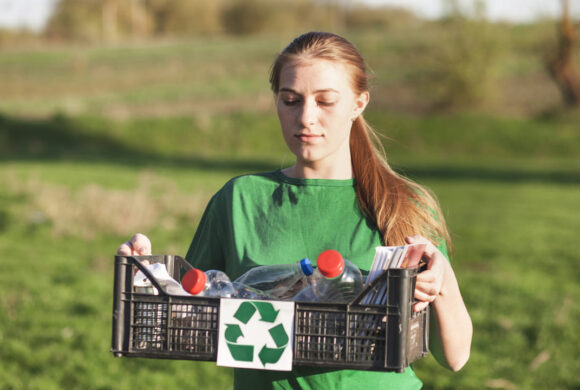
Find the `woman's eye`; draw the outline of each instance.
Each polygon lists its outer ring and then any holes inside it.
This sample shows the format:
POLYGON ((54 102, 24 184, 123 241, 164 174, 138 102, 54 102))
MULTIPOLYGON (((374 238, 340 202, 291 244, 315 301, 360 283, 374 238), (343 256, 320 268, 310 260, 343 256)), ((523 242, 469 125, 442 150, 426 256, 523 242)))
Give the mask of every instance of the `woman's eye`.
POLYGON ((298 100, 296 99, 285 99, 287 100, 283 100, 283 103, 288 106, 290 106, 294 105, 298 103, 298 100))
POLYGON ((336 103, 333 101, 318 101, 318 104, 321 106, 325 106, 325 107, 334 105, 336 103))

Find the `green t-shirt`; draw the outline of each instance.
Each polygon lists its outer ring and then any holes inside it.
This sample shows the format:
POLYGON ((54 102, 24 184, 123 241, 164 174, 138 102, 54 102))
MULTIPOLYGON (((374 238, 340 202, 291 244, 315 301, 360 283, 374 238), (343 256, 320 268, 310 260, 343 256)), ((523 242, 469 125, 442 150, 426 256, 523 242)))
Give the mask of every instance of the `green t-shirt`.
MULTIPOLYGON (((370 269, 375 253, 375 247, 383 244, 377 228, 363 216, 357 202, 354 180, 293 179, 278 170, 268 173, 240 176, 229 181, 210 201, 201 220, 186 257, 192 265, 203 270, 215 269, 224 270, 233 280, 254 266, 260 265, 292 263, 306 257, 315 262, 320 253, 328 249, 335 249, 355 264, 365 273, 370 269)), ((295 367, 292 372, 240 369, 235 370, 234 385, 236 389, 360 389, 376 388, 387 389, 418 389, 423 386, 410 367, 403 373, 362 371, 358 370, 336 370, 305 367, 295 367)))

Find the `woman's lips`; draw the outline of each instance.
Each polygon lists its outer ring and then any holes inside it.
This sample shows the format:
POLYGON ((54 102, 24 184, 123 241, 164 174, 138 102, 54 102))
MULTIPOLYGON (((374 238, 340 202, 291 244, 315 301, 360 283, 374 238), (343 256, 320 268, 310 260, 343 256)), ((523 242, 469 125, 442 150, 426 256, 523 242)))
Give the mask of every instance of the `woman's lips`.
POLYGON ((322 137, 321 135, 300 133, 302 134, 296 134, 295 137, 299 139, 302 142, 309 142, 313 141, 322 137))

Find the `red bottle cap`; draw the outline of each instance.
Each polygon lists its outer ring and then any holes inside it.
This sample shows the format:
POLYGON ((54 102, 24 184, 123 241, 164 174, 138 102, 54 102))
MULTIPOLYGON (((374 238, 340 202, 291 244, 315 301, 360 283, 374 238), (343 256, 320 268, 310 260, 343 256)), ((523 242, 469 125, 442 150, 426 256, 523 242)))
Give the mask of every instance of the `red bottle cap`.
POLYGON ((319 255, 317 259, 317 266, 322 275, 328 278, 334 278, 340 275, 344 270, 344 261, 342 255, 338 251, 334 250, 326 250, 319 255))
POLYGON ((204 289, 206 282, 207 278, 205 273, 201 270, 195 268, 186 272, 182 279, 181 283, 184 290, 194 295, 198 294, 204 289))

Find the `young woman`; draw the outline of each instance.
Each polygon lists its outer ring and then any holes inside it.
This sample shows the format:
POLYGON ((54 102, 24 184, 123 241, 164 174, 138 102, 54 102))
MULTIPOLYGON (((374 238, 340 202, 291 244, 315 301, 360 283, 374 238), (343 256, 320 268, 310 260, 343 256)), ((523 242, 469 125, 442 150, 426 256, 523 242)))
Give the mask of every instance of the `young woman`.
MULTIPOLYGON (((369 271, 376 246, 423 242, 427 244, 428 269, 418 275, 415 296, 419 300, 414 309, 420 310, 432 302, 431 352, 441 364, 455 371, 460 369, 468 360, 472 334, 472 325, 447 255, 449 236, 437 202, 428 190, 398 175, 388 165, 373 131, 365 121, 362 114, 369 101, 368 78, 364 62, 356 48, 342 37, 329 33, 311 32, 298 37, 285 48, 273 64, 270 79, 284 140, 297 159, 292 167, 272 172, 240 176, 230 180, 209 202, 186 256, 187 260, 200 269, 222 269, 233 279, 256 265, 294 262, 305 257, 315 258, 325 249, 336 249, 364 271, 369 271)), ((410 367, 403 374, 349 370, 326 370, 318 368, 297 367, 291 372, 235 369, 235 389, 288 388, 325 389, 417 389, 422 385, 410 367)), ((120 254, 145 254, 137 248, 140 240, 136 239, 119 247, 120 254)))

